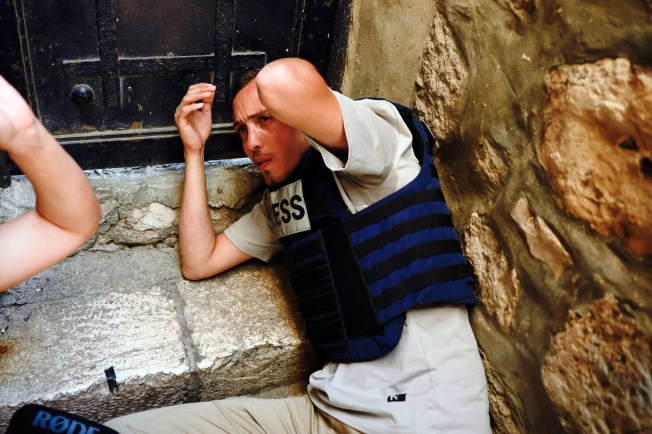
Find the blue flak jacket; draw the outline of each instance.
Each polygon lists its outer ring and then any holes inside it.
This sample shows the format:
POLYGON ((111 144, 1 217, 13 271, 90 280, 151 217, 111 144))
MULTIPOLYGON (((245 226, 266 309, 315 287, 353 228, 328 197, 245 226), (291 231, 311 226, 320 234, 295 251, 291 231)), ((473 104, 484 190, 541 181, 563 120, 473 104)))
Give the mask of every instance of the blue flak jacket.
MULTIPOLYGON (((275 192, 299 181, 303 197, 293 197, 298 216, 307 210, 309 229, 281 237, 293 284, 309 338, 320 356, 329 361, 350 362, 376 359, 390 352, 399 343, 406 312, 411 308, 430 303, 438 303, 475 305, 477 301, 473 289, 473 274, 462 250, 440 187, 432 153, 435 139, 425 125, 417 119, 409 108, 394 103, 413 136, 413 148, 422 168, 416 178, 399 190, 355 214, 351 214, 342 199, 332 173, 325 165, 319 152, 312 148, 307 151, 291 176, 275 192)), ((293 215, 283 208, 288 219, 293 215)))

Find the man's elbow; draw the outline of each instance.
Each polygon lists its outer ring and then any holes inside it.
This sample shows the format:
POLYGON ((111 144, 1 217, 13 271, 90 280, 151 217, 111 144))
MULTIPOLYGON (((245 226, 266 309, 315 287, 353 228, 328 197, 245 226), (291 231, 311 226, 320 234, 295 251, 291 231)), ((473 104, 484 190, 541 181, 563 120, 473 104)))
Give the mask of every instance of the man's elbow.
POLYGON ((207 273, 206 267, 205 267, 203 262, 197 258, 194 254, 188 254, 184 251, 183 246, 180 250, 180 270, 182 275, 184 279, 193 281, 200 280, 210 277, 207 273))
POLYGON ((184 279, 192 281, 201 280, 205 278, 210 277, 200 269, 183 263, 182 260, 181 269, 181 273, 184 279))
POLYGON ((310 82, 314 77, 319 75, 314 66, 307 61, 297 58, 286 58, 277 60, 266 65, 259 73, 256 77, 256 83, 261 101, 268 104, 282 103, 284 94, 295 91, 298 83, 310 82))
POLYGON ((103 216, 103 212, 99 204, 96 199, 93 204, 85 213, 85 215, 78 227, 73 231, 77 239, 78 248, 91 238, 96 232, 101 222, 103 216))
POLYGON ((94 205, 89 212, 85 220, 86 224, 83 229, 83 237, 85 237, 85 241, 87 240, 95 234, 98 228, 103 216, 103 211, 96 199, 94 205))

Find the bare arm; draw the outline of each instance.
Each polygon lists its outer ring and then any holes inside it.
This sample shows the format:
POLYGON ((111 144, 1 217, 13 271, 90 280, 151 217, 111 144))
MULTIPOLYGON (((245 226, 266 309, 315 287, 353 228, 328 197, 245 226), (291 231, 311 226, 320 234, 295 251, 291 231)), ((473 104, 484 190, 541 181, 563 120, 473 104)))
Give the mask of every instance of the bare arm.
POLYGON ((331 152, 345 159, 348 148, 341 111, 338 101, 314 66, 305 60, 294 58, 287 58, 272 62, 263 68, 256 78, 256 84, 261 102, 275 118, 298 129, 318 142, 331 152))
POLYGON ((0 77, 0 149, 5 150, 32 183, 36 196, 36 205, 34 209, 0 226, 0 290, 4 290, 56 263, 71 253, 85 242, 97 229, 102 213, 90 184, 78 165, 63 149, 36 118, 27 104, 18 93, 4 78, 0 77))
POLYGON ((204 148, 211 131, 211 109, 214 98, 215 86, 201 83, 189 87, 175 114, 175 121, 184 146, 185 170, 179 225, 179 238, 182 273, 186 279, 195 280, 218 274, 251 258, 237 249, 223 233, 216 235, 213 228, 209 209, 204 166, 204 148))

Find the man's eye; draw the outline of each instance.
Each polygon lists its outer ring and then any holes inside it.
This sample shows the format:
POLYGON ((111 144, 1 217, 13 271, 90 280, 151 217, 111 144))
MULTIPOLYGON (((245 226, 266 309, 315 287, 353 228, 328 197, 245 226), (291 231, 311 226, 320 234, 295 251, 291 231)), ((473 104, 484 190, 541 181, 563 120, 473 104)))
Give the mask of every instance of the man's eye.
POLYGON ((267 115, 261 115, 259 118, 260 121, 263 122, 267 121, 272 119, 272 117, 267 115))
POLYGON ((246 126, 242 125, 241 125, 236 128, 236 132, 239 134, 242 134, 246 132, 246 126))

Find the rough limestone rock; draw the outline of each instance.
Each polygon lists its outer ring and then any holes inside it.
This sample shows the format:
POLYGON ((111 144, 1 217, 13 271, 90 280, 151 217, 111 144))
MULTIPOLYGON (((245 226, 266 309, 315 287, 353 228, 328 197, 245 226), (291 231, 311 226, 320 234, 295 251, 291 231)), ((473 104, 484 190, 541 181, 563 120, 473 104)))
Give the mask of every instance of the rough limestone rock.
POLYGON ((507 171, 505 163, 497 151, 485 139, 473 149, 474 155, 471 161, 474 172, 483 186, 488 190, 495 191, 503 184, 507 171))
POLYGON ((640 256, 652 253, 652 151, 652 70, 640 67, 633 67, 626 58, 602 60, 592 64, 568 65, 553 69, 546 78, 550 97, 546 112, 549 122, 540 151, 540 160, 548 173, 553 187, 567 209, 573 214, 588 222, 595 231, 605 237, 616 236, 623 239, 630 251, 640 256))
POLYGON ((547 393, 560 415, 562 424, 568 432, 604 433, 623 432, 652 432, 652 351, 650 347, 651 336, 643 332, 632 313, 610 293, 606 297, 594 303, 587 313, 570 312, 570 318, 564 330, 555 336, 553 344, 546 357, 542 372, 542 380, 547 393))
POLYGON ((422 119, 431 126, 436 137, 446 141, 453 133, 462 111, 461 96, 465 88, 468 77, 468 67, 448 22, 438 10, 434 16, 434 20, 423 56, 422 70, 416 82, 417 97, 415 103, 415 109, 422 115, 422 119))
POLYGON ((497 240, 492 230, 477 213, 473 213, 465 234, 465 252, 475 271, 480 289, 480 301, 486 308, 489 313, 497 322, 501 330, 505 333, 509 333, 511 325, 522 290, 520 281, 516 272, 510 265, 504 252, 500 250, 497 240))
POLYGON ((134 230, 149 230, 164 229, 172 227, 176 219, 176 212, 171 208, 159 203, 155 202, 146 207, 135 210, 128 219, 129 223, 134 230))
MULTIPOLYGON (((96 235, 89 244, 93 249, 109 251, 130 246, 155 245, 161 244, 171 247, 177 244, 177 223, 183 176, 175 164, 158 168, 116 169, 97 171, 89 176, 102 207, 104 216, 96 235)), ((206 163, 206 171, 208 197, 215 230, 220 231, 231 224, 250 208, 257 198, 256 193, 261 185, 261 178, 256 171, 242 159, 232 162, 223 161, 206 163)), ((20 189, 15 194, 25 195, 20 189)))
POLYGON ((572 259, 555 234, 541 217, 532 215, 527 199, 522 196, 517 202, 511 212, 511 216, 526 237, 526 241, 531 254, 536 258, 546 264, 553 272, 556 280, 563 274, 564 270, 573 264, 572 259))

